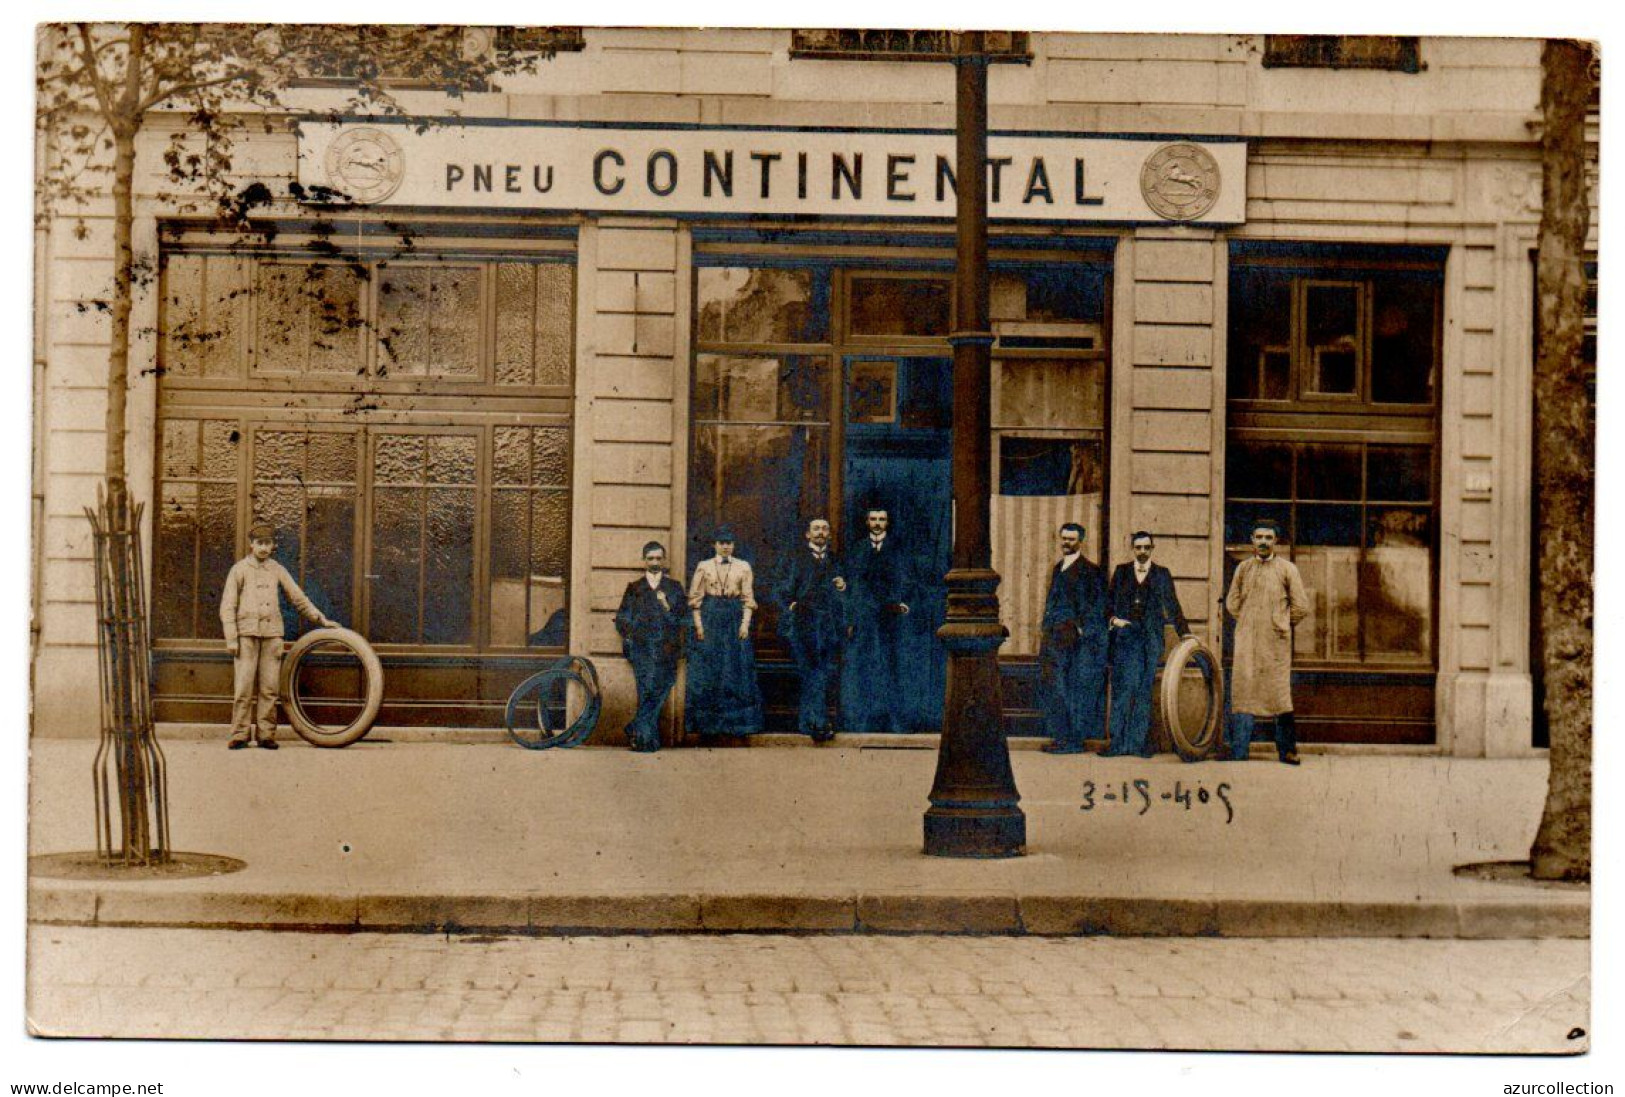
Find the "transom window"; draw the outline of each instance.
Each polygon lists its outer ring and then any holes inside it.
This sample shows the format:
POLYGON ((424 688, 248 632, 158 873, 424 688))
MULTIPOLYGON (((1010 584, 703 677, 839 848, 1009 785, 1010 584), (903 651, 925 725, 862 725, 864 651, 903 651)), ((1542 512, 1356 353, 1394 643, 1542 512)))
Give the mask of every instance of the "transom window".
POLYGON ((538 261, 354 259, 342 262, 238 255, 178 254, 166 259, 162 364, 168 378, 228 381, 281 378, 316 384, 349 385, 431 378, 470 385, 569 389, 574 317, 574 267, 563 263, 538 261))
POLYGON ((1231 401, 1281 403, 1303 402, 1430 407, 1437 402, 1441 269, 1362 270, 1356 267, 1305 268, 1271 262, 1233 266, 1230 285, 1228 385, 1231 401))

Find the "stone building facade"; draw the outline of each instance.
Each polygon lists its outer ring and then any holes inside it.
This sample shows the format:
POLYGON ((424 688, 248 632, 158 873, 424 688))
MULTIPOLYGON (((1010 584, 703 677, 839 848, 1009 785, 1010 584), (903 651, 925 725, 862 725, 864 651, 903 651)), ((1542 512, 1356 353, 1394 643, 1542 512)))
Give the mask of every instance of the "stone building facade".
MULTIPOLYGON (((935 720, 929 625, 949 534, 945 385, 952 298, 952 68, 790 30, 585 29, 579 48, 454 106, 427 90, 400 93, 430 129, 383 118, 322 119, 326 90, 301 91, 302 120, 243 140, 233 169, 277 196, 254 243, 221 234, 167 200, 157 157, 170 126, 149 125, 138 181, 136 244, 161 273, 137 298, 127 461, 148 515, 160 718, 182 722, 222 721, 230 686, 212 601, 255 516, 279 523, 281 556, 329 613, 363 629, 384 657, 390 684, 384 721, 439 727, 497 723, 508 688, 551 654, 587 653, 607 681, 603 739, 613 742, 633 692, 611 617, 646 540, 664 540, 685 579, 721 522, 767 578, 808 517, 827 514, 847 543, 870 505, 889 507, 920 571, 920 729, 935 720), (300 202, 325 185, 356 204, 300 202)), ((1082 520, 1093 558, 1126 561, 1131 531, 1152 530, 1197 632, 1219 640, 1218 601, 1256 515, 1278 517, 1316 604, 1295 642, 1303 739, 1496 758, 1534 750, 1530 628, 1533 255, 1539 212, 1539 42, 1442 38, 1304 43, 1260 37, 1033 34, 1017 41, 1020 60, 992 66, 995 566, 1004 578, 1006 706, 1011 734, 1035 734, 1035 622, 1059 521, 1082 520)), ((83 304, 104 292, 112 245, 105 210, 93 210, 83 235, 65 218, 41 232, 38 260, 35 731, 90 736, 96 676, 90 531, 82 513, 102 473, 106 317, 83 304)), ((757 640, 770 712, 788 713, 792 687, 767 598, 757 640)))

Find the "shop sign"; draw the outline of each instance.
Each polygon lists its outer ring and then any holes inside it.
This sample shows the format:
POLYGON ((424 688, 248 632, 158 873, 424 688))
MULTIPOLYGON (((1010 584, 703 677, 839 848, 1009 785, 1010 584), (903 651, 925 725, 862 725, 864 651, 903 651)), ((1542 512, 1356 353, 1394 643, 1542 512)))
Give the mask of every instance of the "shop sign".
MULTIPOLYGON (((952 218, 955 212, 954 139, 952 132, 600 127, 591 125, 418 123, 382 120, 348 123, 305 122, 300 126, 299 183, 313 200, 391 206, 708 215, 952 218)), ((989 137, 988 190, 990 216, 995 220, 1240 223, 1245 216, 1246 146, 1242 141, 994 134, 989 137)))

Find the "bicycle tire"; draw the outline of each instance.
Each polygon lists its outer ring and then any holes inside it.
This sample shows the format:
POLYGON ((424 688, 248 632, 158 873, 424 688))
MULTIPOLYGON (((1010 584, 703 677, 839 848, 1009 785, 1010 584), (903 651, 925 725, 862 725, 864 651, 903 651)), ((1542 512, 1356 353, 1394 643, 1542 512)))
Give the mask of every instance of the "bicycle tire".
POLYGON ((602 695, 595 666, 585 657, 571 655, 560 659, 523 680, 512 692, 505 708, 504 724, 510 738, 518 745, 531 750, 573 747, 586 740, 595 728, 601 711, 602 695), (573 681, 581 685, 587 698, 583 711, 564 729, 556 730, 549 723, 547 713, 551 687, 558 681, 573 681), (538 733, 533 736, 521 730, 520 709, 535 694, 535 723, 538 733))
POLYGON ((298 638, 284 655, 281 678, 281 694, 284 712, 291 727, 301 738, 317 747, 330 748, 345 747, 361 739, 369 732, 379 713, 383 697, 384 677, 381 662, 370 644, 358 633, 343 627, 315 629, 298 638), (349 724, 336 729, 317 723, 305 711, 297 689, 297 674, 301 663, 310 652, 321 645, 335 643, 351 651, 361 663, 366 679, 366 695, 361 712, 349 724))
POLYGON ((1207 758, 1217 746, 1224 708, 1223 671, 1221 661, 1206 642, 1194 636, 1182 640, 1169 655, 1163 670, 1160 690, 1164 721, 1177 752, 1184 761, 1191 762, 1207 758), (1187 667, 1198 657, 1208 664, 1210 672, 1204 674, 1208 688, 1208 706, 1201 728, 1193 730, 1185 728, 1179 712, 1179 684, 1187 667))

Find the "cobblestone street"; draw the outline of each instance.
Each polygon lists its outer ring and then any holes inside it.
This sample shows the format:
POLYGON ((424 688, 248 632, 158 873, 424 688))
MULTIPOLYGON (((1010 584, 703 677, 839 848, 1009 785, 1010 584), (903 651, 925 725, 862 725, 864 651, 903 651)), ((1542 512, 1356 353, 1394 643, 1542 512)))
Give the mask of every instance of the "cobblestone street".
POLYGON ((1588 942, 1575 940, 1442 941, 1419 939, 1185 939, 850 936, 653 936, 509 938, 33 926, 30 930, 29 1017, 36 1033, 82 1036, 691 1043, 734 1043, 1370 1051, 1579 1051, 1587 1045, 1589 1026, 1588 942))

